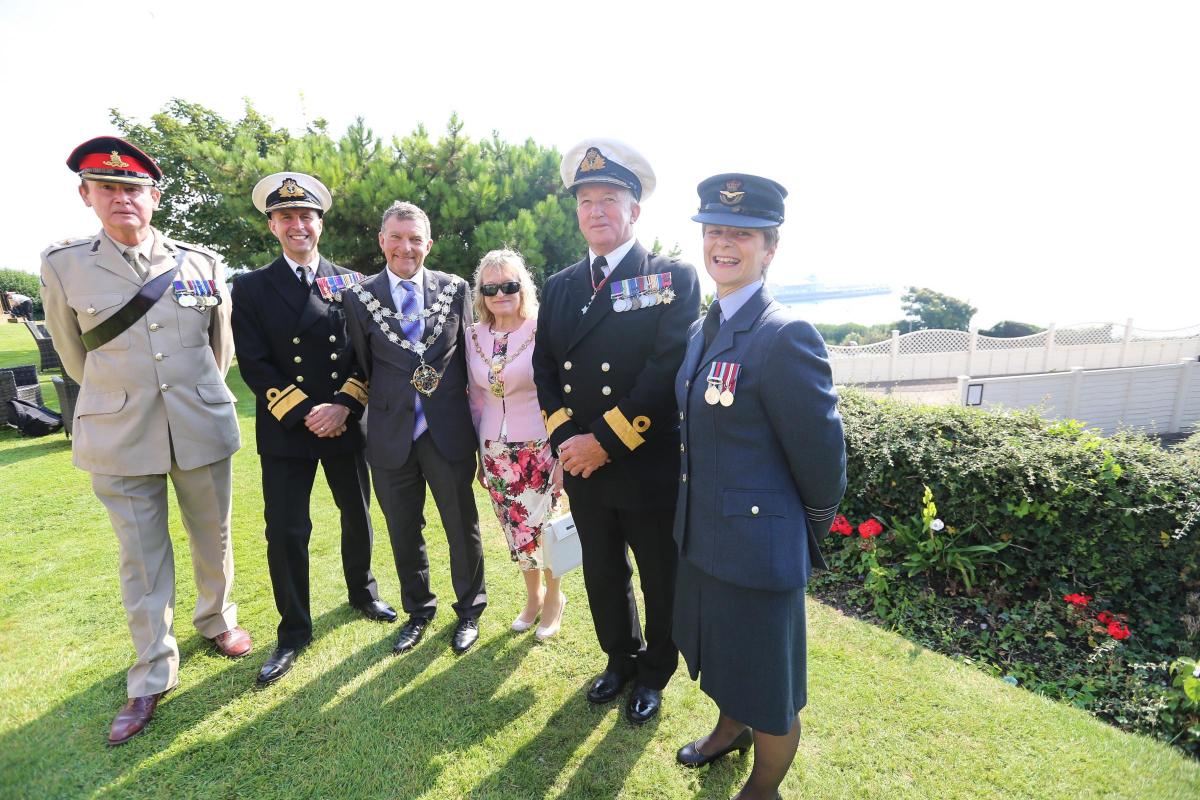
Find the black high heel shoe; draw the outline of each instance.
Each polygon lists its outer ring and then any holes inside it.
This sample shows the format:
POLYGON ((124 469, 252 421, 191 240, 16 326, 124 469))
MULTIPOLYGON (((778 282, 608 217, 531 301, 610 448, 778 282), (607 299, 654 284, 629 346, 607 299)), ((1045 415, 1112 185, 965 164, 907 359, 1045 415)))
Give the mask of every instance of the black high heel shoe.
POLYGON ((725 748, 711 755, 705 755, 698 750, 695 741, 688 743, 677 752, 677 762, 687 768, 698 768, 709 764, 736 750, 743 755, 753 746, 753 731, 747 727, 725 748))

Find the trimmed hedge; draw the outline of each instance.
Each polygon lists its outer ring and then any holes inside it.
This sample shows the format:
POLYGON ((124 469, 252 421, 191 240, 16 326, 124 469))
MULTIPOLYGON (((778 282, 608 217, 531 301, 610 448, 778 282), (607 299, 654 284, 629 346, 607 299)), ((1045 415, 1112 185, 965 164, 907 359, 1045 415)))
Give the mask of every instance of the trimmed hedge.
POLYGON ((995 413, 957 407, 931 407, 879 399, 844 389, 840 405, 846 431, 849 483, 840 516, 823 548, 832 569, 814 578, 812 593, 860 615, 878 619, 921 643, 979 665, 1009 681, 1076 704, 1124 728, 1145 732, 1200 754, 1200 699, 1182 685, 1187 659, 1200 655, 1200 435, 1168 451, 1141 434, 1100 437, 1073 421, 1047 421, 1030 412, 995 413))

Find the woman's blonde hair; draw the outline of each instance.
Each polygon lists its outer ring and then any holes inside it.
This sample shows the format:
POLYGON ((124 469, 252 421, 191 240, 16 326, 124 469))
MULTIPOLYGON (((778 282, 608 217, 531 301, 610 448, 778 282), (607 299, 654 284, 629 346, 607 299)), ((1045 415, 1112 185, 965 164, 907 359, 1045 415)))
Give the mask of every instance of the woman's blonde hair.
POLYGON ((538 306, 535 286, 530 273, 520 253, 510 249, 497 249, 488 252, 482 257, 474 276, 474 299, 473 308, 476 320, 489 325, 494 322, 494 316, 486 304, 481 289, 484 272, 492 267, 501 268, 506 265, 512 267, 517 273, 517 279, 521 286, 518 314, 523 320, 536 317, 538 306))

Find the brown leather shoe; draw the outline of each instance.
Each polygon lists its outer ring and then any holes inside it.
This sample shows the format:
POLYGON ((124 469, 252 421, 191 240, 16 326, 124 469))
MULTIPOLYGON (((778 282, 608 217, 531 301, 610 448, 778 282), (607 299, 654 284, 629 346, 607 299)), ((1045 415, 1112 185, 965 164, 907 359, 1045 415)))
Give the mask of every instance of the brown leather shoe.
POLYGON ((165 692, 145 696, 130 698, 114 719, 111 726, 107 741, 109 746, 114 746, 122 744, 141 733, 150 721, 158 703, 165 692))
POLYGON ((252 641, 250 635, 240 627, 235 627, 210 640, 223 655, 230 658, 239 658, 251 652, 252 648, 252 641))

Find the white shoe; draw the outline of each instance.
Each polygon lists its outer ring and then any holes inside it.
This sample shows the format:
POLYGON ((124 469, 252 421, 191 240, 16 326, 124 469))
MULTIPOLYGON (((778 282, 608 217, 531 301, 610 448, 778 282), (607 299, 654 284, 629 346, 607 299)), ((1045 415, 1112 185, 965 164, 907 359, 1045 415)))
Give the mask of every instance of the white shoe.
POLYGON ((555 620, 548 625, 538 627, 535 633, 535 637, 540 641, 544 641, 552 637, 557 634, 560 628, 564 610, 567 602, 567 596, 560 592, 560 604, 559 611, 555 620))
POLYGON ((526 631, 533 627, 537 619, 537 615, 535 615, 534 619, 527 622, 519 614, 512 624, 511 626, 511 630, 518 633, 526 631))

